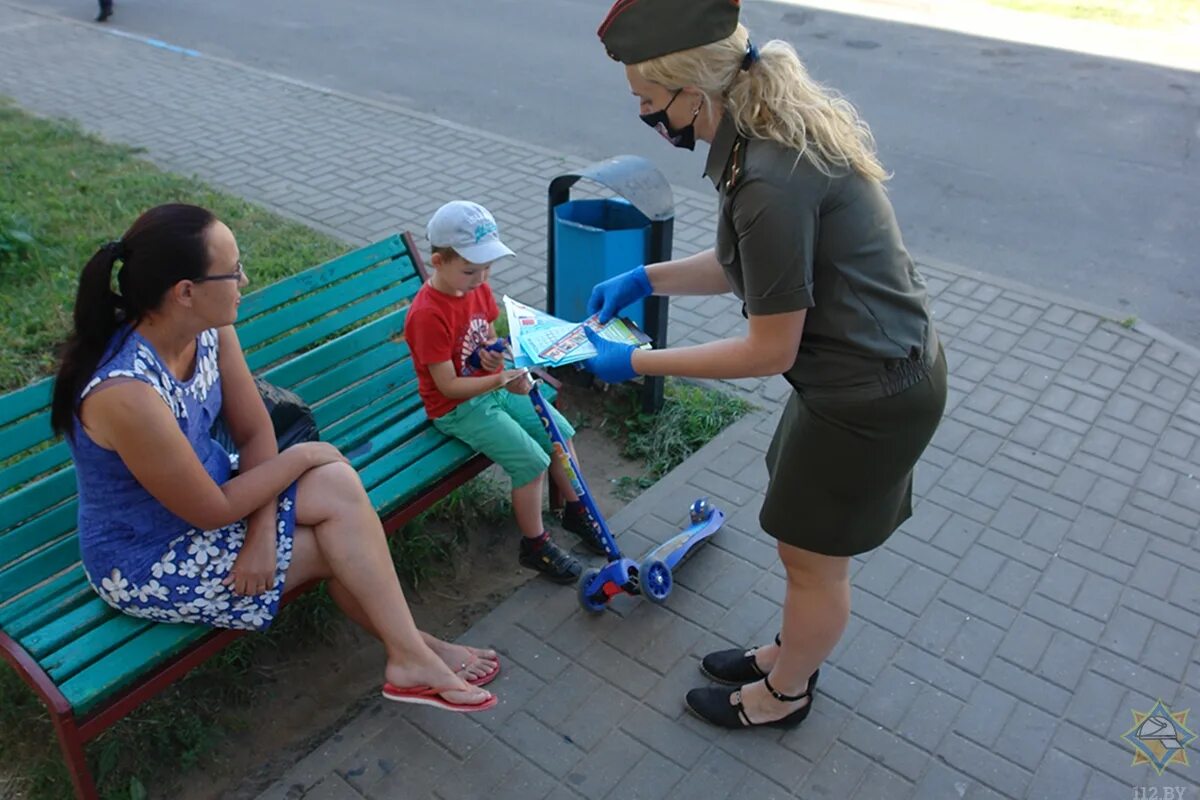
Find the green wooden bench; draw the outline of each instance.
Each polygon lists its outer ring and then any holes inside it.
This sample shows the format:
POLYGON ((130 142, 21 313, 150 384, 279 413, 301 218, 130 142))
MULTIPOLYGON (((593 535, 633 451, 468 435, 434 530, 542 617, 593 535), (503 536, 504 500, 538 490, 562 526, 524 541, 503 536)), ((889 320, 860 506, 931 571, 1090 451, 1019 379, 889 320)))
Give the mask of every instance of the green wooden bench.
MULTIPOLYGON (((96 798, 96 789, 84 756, 84 744, 240 636, 240 632, 140 620, 114 612, 90 589, 81 567, 76 530, 76 483, 66 444, 53 438, 49 427, 50 378, 0 398, 0 652, 48 706, 78 798, 96 798)), ((489 465, 490 461, 432 427, 425 416, 403 331, 407 305, 425 280, 425 268, 408 234, 382 240, 245 296, 237 329, 251 369, 277 385, 293 389, 312 406, 323 439, 339 447, 356 467, 389 534, 489 465)), ((292 587, 286 601, 310 587, 292 587)))

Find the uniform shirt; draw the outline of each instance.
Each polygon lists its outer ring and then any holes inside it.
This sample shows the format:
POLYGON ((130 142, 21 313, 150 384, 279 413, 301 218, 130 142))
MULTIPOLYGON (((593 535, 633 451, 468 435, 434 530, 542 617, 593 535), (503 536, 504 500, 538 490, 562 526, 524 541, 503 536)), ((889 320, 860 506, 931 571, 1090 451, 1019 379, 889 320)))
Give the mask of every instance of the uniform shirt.
POLYGON ((797 358, 784 377, 803 395, 870 399, 893 395, 922 380, 936 359, 938 344, 930 316, 925 285, 901 239, 893 209, 881 185, 852 171, 831 178, 821 173, 809 160, 773 141, 740 137, 728 113, 722 120, 709 152, 705 173, 720 193, 716 254, 735 294, 743 301, 743 314, 762 315, 808 310, 797 358))
POLYGON ((419 291, 408 311, 405 323, 405 337, 412 355, 418 380, 418 390, 430 419, 441 417, 465 401, 447 397, 439 391, 429 370, 429 365, 451 361, 456 375, 465 377, 495 374, 469 366, 468 359, 488 339, 490 325, 500 314, 489 285, 484 283, 461 297, 455 297, 437 290, 427 282, 419 291))

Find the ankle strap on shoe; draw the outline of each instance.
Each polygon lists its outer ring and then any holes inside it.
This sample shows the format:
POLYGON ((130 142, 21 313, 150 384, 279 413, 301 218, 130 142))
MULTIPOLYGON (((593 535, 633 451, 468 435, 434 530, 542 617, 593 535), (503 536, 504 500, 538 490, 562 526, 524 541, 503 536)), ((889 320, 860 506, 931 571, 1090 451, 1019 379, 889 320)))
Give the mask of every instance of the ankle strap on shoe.
POLYGON ((811 693, 810 686, 806 686, 805 691, 798 695, 794 696, 787 696, 776 690, 771 684, 769 679, 769 675, 765 675, 763 679, 764 684, 766 688, 775 699, 781 702, 794 702, 808 697, 811 693))

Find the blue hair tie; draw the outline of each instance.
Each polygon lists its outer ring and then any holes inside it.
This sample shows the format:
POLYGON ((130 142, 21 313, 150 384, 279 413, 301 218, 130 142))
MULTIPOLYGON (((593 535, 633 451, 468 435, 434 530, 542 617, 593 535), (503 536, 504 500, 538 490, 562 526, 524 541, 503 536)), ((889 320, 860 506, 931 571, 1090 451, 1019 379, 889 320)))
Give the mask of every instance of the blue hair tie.
POLYGON ((741 65, 741 70, 746 71, 750 69, 753 64, 759 61, 760 57, 759 51, 752 41, 748 41, 746 52, 741 65))

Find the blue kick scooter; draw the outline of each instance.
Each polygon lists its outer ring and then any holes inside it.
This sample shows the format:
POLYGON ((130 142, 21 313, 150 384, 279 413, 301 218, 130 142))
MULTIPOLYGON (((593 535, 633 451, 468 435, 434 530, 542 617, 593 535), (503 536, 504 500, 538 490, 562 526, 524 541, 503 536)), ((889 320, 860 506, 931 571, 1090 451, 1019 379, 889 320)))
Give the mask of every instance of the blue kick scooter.
POLYGON ((529 395, 538 416, 550 437, 555 455, 563 465, 575 492, 589 513, 597 540, 603 544, 608 561, 602 569, 591 568, 582 573, 578 586, 578 600, 584 610, 594 613, 601 613, 612 598, 620 594, 642 595, 658 605, 665 602, 673 586, 672 571, 699 545, 714 534, 723 524, 725 516, 722 511, 710 505, 707 498, 696 499, 690 506, 690 526, 650 551, 637 561, 627 558, 622 554, 604 519, 590 495, 587 485, 541 395, 537 380, 533 378, 533 386, 529 395))

